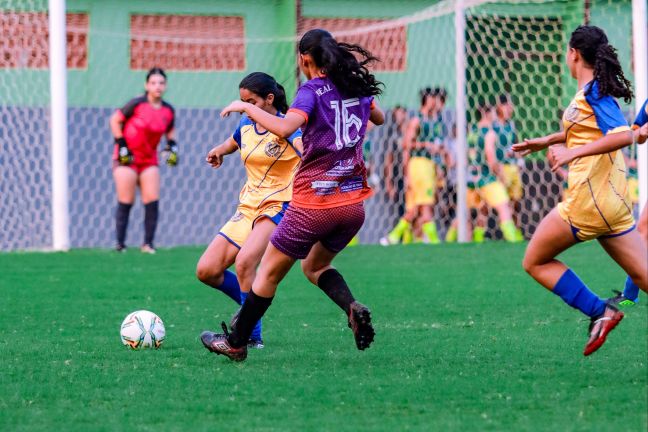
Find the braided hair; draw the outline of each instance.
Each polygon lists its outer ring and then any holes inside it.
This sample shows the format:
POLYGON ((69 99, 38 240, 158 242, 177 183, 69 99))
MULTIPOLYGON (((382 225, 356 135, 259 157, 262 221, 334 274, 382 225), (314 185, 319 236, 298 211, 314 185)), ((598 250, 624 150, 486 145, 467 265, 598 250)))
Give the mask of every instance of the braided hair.
MULTIPOLYGON (((594 68, 594 79, 598 82, 600 96, 610 95, 616 98, 622 98, 626 103, 630 103, 633 97, 633 92, 631 83, 626 78, 624 74, 617 55, 617 51, 613 46, 608 43, 608 38, 603 30, 596 26, 580 25, 572 34, 569 43, 570 47, 578 50, 585 61, 594 68)), ((591 91, 591 86, 587 91, 591 91)))
POLYGON ((314 29, 305 33, 301 39, 298 46, 300 54, 307 54, 311 55, 317 67, 321 68, 327 76, 341 93, 346 96, 357 97, 378 95, 382 93, 381 84, 369 71, 366 65, 379 60, 359 45, 337 42, 328 31, 320 29, 314 29))

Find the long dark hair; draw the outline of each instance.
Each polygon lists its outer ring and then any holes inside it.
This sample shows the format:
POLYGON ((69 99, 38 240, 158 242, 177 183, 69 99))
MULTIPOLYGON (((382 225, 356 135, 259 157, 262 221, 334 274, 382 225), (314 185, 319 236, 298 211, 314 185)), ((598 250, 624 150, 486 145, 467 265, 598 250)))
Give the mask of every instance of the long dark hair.
MULTIPOLYGON (((622 98, 626 103, 630 103, 633 97, 632 85, 625 77, 617 55, 617 50, 608 43, 608 39, 604 31, 598 27, 594 26, 581 25, 572 33, 569 43, 570 47, 578 50, 586 62, 594 68, 594 78, 598 83, 600 96, 610 95, 616 98, 622 98)), ((591 87, 586 91, 590 91, 591 87)))
POLYGON ((299 53, 311 55, 317 67, 321 68, 326 75, 333 83, 342 95, 354 97, 378 95, 382 93, 381 84, 369 71, 366 65, 379 60, 359 45, 337 42, 328 31, 320 29, 314 29, 305 33, 299 43, 299 53), (356 57, 360 57, 360 62, 356 57))
POLYGON ((288 109, 288 105, 284 88, 271 76, 262 72, 253 72, 245 77, 239 84, 239 89, 244 88, 257 95, 265 99, 270 94, 274 94, 273 105, 280 113, 286 113, 288 109))

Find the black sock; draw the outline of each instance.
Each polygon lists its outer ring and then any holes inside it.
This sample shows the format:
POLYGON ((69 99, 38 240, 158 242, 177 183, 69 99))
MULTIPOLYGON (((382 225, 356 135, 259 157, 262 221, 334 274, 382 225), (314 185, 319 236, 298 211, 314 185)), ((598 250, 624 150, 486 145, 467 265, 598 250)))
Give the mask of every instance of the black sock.
POLYGON ((252 291, 250 291, 241 309, 236 325, 232 330, 228 339, 229 344, 236 348, 246 345, 256 324, 264 314, 272 302, 274 297, 267 298, 258 296, 252 291))
POLYGON ((144 243, 148 245, 153 246, 153 242, 157 225, 158 219, 158 205, 159 201, 155 201, 151 202, 144 205, 145 214, 144 219, 144 224, 145 236, 144 243))
POLYGON ((323 272, 318 279, 318 285, 322 291, 348 315, 350 311, 350 306, 355 300, 349 288, 341 274, 335 269, 330 269, 323 272))
POLYGON ((116 211, 116 232, 117 242, 120 246, 125 244, 126 234, 128 223, 130 211, 132 207, 132 204, 119 202, 116 211))

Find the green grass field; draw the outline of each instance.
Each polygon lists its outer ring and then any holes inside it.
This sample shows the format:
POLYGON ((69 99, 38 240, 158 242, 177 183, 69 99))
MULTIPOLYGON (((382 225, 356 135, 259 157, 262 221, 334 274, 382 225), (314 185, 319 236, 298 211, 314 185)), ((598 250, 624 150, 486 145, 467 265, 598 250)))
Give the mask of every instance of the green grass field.
MULTIPOLYGON (((599 352, 588 358, 582 357, 587 325, 580 314, 534 283, 520 268, 524 246, 492 243, 483 245, 384 247, 362 246, 346 250, 336 262, 360 300, 371 307, 377 333, 375 344, 365 352, 357 351, 343 314, 295 268, 282 286, 264 322, 266 349, 252 351, 246 362, 237 364, 207 352, 197 338, 204 329, 215 329, 235 311, 235 305, 222 294, 199 284, 193 273, 201 248, 164 249, 152 257, 132 250, 123 255, 101 250, 76 250, 69 253, 0 253, 0 431, 38 430, 259 431, 552 430, 647 430, 647 297, 642 294, 640 305, 626 311, 626 318, 599 352), (167 340, 159 351, 131 351, 119 343, 119 325, 127 313, 144 308, 160 314, 167 328, 167 340)), ((611 288, 622 288, 624 274, 595 243, 578 246, 564 258, 599 295, 609 296, 611 288)))

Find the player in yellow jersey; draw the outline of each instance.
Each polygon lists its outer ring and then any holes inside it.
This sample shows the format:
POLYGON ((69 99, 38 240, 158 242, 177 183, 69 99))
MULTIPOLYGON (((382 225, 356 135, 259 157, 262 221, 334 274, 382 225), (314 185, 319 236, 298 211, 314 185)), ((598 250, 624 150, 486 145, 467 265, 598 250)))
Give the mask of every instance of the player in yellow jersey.
MULTIPOLYGON (((558 171, 562 165, 567 164, 578 158, 595 155, 606 154, 623 148, 636 148, 636 144, 644 144, 648 138, 648 101, 646 101, 636 118, 632 127, 634 131, 633 139, 626 142, 619 140, 615 142, 604 141, 600 139, 596 141, 577 148, 573 148, 569 149, 563 146, 552 146, 550 150, 553 172, 558 171)), ((639 287, 634 282, 629 275, 626 280, 623 292, 615 291, 617 294, 612 300, 621 306, 631 306, 638 302, 639 287)), ((648 206, 644 206, 644 208, 637 225, 639 233, 643 239, 645 247, 648 247, 648 206)), ((628 176, 629 188, 632 177, 628 176)))
MULTIPOLYGON (((602 346, 609 334, 624 317, 613 302, 601 299, 588 288, 574 272, 556 258, 561 252, 582 241, 597 239, 604 249, 624 270, 642 291, 648 290, 648 251, 636 230, 630 206, 626 199, 627 184, 623 157, 620 151, 574 159, 569 165, 567 197, 541 221, 528 246, 523 263, 524 268, 536 281, 591 318, 589 336, 583 355, 590 355, 602 346)), ((571 34, 567 54, 567 64, 571 74, 577 81, 579 90, 563 115, 564 130, 545 137, 526 140, 513 147, 523 155, 565 142, 568 149, 576 149, 599 139, 604 145, 611 144, 627 145, 634 138, 614 97, 621 97, 629 103, 633 95, 630 84, 624 75, 614 48, 610 45, 604 31, 594 26, 580 26, 571 34)))
MULTIPOLYGON (((199 260, 196 273, 200 281, 223 292, 240 305, 244 302, 251 287, 259 264, 273 231, 281 219, 292 195, 293 178, 299 164, 301 155, 301 133, 299 129, 288 138, 279 138, 243 115, 234 134, 207 154, 207 162, 214 168, 221 166, 224 156, 239 151, 247 173, 247 181, 240 193, 239 204, 235 213, 216 235, 199 260), (236 268, 236 275, 227 269, 234 264, 236 268)), ((257 106, 271 114, 283 117, 288 108, 284 90, 270 75, 256 71, 244 78, 239 85, 240 99, 257 106)), ((263 348, 260 320, 251 335, 249 346, 263 348)))

